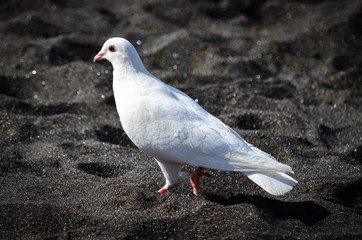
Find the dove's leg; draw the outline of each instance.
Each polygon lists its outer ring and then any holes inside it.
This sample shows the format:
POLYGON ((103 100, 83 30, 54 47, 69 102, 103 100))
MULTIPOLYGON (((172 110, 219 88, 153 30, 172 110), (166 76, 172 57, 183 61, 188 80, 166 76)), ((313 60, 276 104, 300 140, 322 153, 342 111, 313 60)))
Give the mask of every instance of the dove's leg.
POLYGON ((156 159, 156 160, 160 167, 162 172, 163 173, 166 180, 166 183, 163 188, 162 188, 157 192, 162 193, 164 193, 168 191, 170 189, 178 182, 179 178, 179 173, 182 166, 182 165, 175 163, 168 162, 164 161, 160 161, 156 159))
POLYGON ((199 194, 200 188, 200 182, 199 177, 202 176, 210 177, 211 175, 211 174, 203 172, 203 168, 201 167, 197 167, 192 174, 190 178, 191 183, 193 187, 193 191, 196 196, 200 195, 199 194))

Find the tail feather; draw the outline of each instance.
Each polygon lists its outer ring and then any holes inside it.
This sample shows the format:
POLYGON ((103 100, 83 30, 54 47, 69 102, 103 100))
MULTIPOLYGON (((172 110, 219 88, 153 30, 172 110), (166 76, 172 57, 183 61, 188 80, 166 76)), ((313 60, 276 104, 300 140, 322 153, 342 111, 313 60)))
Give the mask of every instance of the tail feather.
POLYGON ((262 188, 269 193, 273 195, 282 195, 288 192, 298 183, 296 180, 284 173, 276 172, 245 172, 246 176, 262 188))

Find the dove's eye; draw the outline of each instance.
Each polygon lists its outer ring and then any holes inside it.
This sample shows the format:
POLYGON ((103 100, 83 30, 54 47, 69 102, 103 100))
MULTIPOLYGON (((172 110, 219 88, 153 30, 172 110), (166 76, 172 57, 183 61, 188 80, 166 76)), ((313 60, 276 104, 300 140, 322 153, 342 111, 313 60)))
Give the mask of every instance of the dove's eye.
POLYGON ((108 49, 110 52, 114 52, 115 51, 115 47, 112 45, 111 46, 110 45, 108 49))

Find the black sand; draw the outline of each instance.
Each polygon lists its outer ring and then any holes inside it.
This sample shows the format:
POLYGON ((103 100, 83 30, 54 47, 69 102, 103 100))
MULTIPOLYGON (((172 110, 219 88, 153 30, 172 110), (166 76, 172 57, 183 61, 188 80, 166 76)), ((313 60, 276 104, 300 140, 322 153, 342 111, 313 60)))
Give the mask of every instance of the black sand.
POLYGON ((103 1, 12 1, 0 2, 0 112, 0 239, 7 239, 114 239, 192 239, 358 239, 362 238, 361 122, 362 28, 361 1, 231 1, 103 1), (182 171, 182 181, 167 194, 159 195, 157 191, 165 182, 155 161, 135 148, 123 131, 117 116, 112 90, 112 68, 109 62, 92 63, 92 58, 97 54, 105 40, 114 36, 126 37, 135 45, 148 69, 159 78, 192 96, 206 109, 232 127, 249 142, 278 158, 282 162, 292 166, 299 184, 286 196, 272 197, 239 173, 211 171, 214 177, 202 180, 202 195, 198 198, 194 196, 188 179, 193 169, 185 166, 182 171))

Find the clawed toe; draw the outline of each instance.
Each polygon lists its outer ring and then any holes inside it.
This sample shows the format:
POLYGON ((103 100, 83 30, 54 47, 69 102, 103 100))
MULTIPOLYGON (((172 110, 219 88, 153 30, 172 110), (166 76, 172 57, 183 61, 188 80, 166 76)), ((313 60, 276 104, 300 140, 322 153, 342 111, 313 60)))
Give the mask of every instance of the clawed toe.
POLYGON ((161 195, 162 194, 165 193, 169 190, 167 189, 163 188, 158 191, 161 195))
POLYGON ((166 188, 167 184, 157 192, 161 193, 160 194, 166 193, 167 191, 174 187, 177 183, 171 186, 167 187, 166 188))
POLYGON ((197 196, 199 196, 200 188, 201 188, 200 183, 199 177, 202 176, 211 177, 211 174, 203 172, 202 173, 203 168, 201 167, 197 167, 190 177, 190 181, 193 187, 193 193, 197 196))

